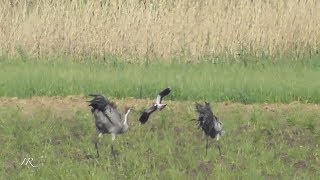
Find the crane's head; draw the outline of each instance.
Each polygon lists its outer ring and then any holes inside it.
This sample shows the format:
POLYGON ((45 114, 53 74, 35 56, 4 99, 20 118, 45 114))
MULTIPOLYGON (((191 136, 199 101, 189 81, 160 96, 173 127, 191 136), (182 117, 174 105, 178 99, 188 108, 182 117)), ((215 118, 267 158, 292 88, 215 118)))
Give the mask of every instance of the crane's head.
POLYGON ((125 106, 124 110, 126 111, 124 111, 126 116, 129 114, 132 108, 127 106, 125 106))
POLYGON ((157 108, 160 110, 158 111, 160 111, 165 108, 167 104, 159 104, 157 108))
POLYGON ((128 106, 125 106, 124 109, 124 113, 127 114, 127 112, 131 110, 132 109, 128 106))

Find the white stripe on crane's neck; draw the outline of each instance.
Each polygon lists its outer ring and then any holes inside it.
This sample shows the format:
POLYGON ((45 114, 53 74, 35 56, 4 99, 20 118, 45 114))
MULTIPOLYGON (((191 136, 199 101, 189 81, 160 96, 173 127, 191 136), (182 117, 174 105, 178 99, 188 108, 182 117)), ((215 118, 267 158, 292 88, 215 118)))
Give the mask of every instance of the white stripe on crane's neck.
POLYGON ((127 121, 128 117, 127 119, 129 112, 130 114, 130 109, 128 109, 125 115, 124 123, 122 124, 127 124, 127 121))

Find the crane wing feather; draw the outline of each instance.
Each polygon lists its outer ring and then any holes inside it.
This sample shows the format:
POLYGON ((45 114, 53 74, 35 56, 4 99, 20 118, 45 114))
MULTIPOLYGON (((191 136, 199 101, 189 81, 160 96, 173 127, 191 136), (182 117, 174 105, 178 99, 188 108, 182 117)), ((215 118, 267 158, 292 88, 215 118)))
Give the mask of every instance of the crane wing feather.
POLYGON ((158 95, 156 99, 156 103, 159 104, 161 104, 162 98, 166 96, 171 92, 171 87, 170 89, 169 87, 161 91, 158 95))
POLYGON ((198 119, 199 127, 201 127, 205 133, 207 135, 213 138, 215 137, 223 131, 223 124, 219 119, 218 117, 214 115, 211 109, 211 107, 209 103, 205 102, 205 105, 204 105, 197 103, 196 102, 195 108, 196 106, 196 110, 199 114, 198 119))
POLYGON ((120 113, 117 111, 115 103, 114 103, 110 101, 104 96, 100 94, 88 94, 94 98, 90 101, 87 102, 91 103, 88 105, 92 107, 92 111, 95 117, 96 121, 96 125, 97 129, 105 133, 110 131, 115 128, 121 128, 122 126, 120 113))
POLYGON ((119 112, 114 108, 110 105, 108 105, 105 110, 104 113, 105 115, 111 123, 115 126, 116 126, 120 128, 122 125, 121 120, 122 122, 121 117, 121 116, 119 112))
POLYGON ((146 123, 148 121, 149 117, 157 108, 158 107, 154 105, 152 106, 143 112, 140 117, 139 120, 141 123, 142 124, 146 123))

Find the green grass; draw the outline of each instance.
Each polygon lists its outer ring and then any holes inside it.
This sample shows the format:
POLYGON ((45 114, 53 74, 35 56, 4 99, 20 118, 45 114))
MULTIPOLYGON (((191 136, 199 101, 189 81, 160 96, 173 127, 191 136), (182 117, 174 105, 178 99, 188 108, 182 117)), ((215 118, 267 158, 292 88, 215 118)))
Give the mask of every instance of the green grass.
MULTIPOLYGON (((166 109, 159 113, 154 114, 149 122, 143 126, 139 126, 137 122, 138 115, 137 111, 132 113, 130 117, 134 122, 127 133, 117 137, 114 145, 119 153, 115 161, 110 153, 110 147, 111 139, 110 135, 104 136, 101 146, 99 159, 88 157, 96 155, 92 141, 95 136, 95 129, 92 115, 87 107, 76 108, 65 99, 65 112, 54 111, 53 105, 49 107, 36 108, 32 111, 27 109, 33 104, 0 106, 0 141, 1 145, 0 154, 0 179, 128 179, 246 179, 316 179, 320 174, 319 146, 320 140, 320 132, 319 113, 304 106, 288 106, 288 108, 278 108, 274 111, 268 111, 260 105, 253 105, 252 108, 242 105, 225 106, 221 104, 213 104, 214 110, 223 121, 226 133, 220 141, 223 155, 220 157, 214 140, 210 140, 210 147, 205 157, 205 138, 203 134, 190 119, 196 116, 193 107, 193 103, 185 102, 171 102, 166 109), (21 165, 22 160, 28 157, 34 158, 33 162, 36 168, 21 165)), ((139 109, 143 108, 146 104, 139 104, 139 109)))
POLYGON ((152 98, 163 88, 169 86, 174 90, 170 97, 173 100, 197 100, 231 101, 245 103, 277 102, 282 103, 297 101, 312 103, 320 103, 320 58, 317 57, 311 60, 291 61, 281 61, 277 62, 264 60, 257 61, 248 59, 243 60, 238 63, 229 63, 225 61, 218 61, 217 63, 209 62, 197 64, 179 63, 174 62, 170 63, 132 64, 118 59, 114 57, 109 57, 102 61, 87 61, 77 62, 62 58, 45 60, 34 60, 30 59, 24 60, 10 59, 3 57, 0 60, 1 71, 0 72, 0 96, 14 96, 21 97, 44 96, 62 96, 80 94, 86 94, 94 92, 101 92, 109 96, 120 98, 130 97, 141 98, 152 98))

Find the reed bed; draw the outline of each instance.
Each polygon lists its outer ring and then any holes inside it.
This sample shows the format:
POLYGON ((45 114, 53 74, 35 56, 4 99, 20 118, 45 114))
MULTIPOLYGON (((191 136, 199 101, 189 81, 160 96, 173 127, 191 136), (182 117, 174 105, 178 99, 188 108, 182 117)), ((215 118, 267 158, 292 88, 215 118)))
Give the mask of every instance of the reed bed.
POLYGON ((165 59, 176 57, 187 57, 194 61, 198 60, 205 56, 222 57, 220 56, 235 57, 246 55, 258 57, 277 57, 288 56, 292 57, 311 56, 317 53, 319 49, 320 31, 320 3, 316 0, 238 0, 201 0, 197 1, 185 0, 102 0, 98 1, 86 0, 57 0, 53 1, 45 0, 15 0, 8 1, 0 0, 0 50, 1 54, 17 55, 23 53, 34 56, 68 55, 73 57, 102 56, 109 54, 125 57, 134 57, 140 59, 154 59, 154 57, 165 59))

